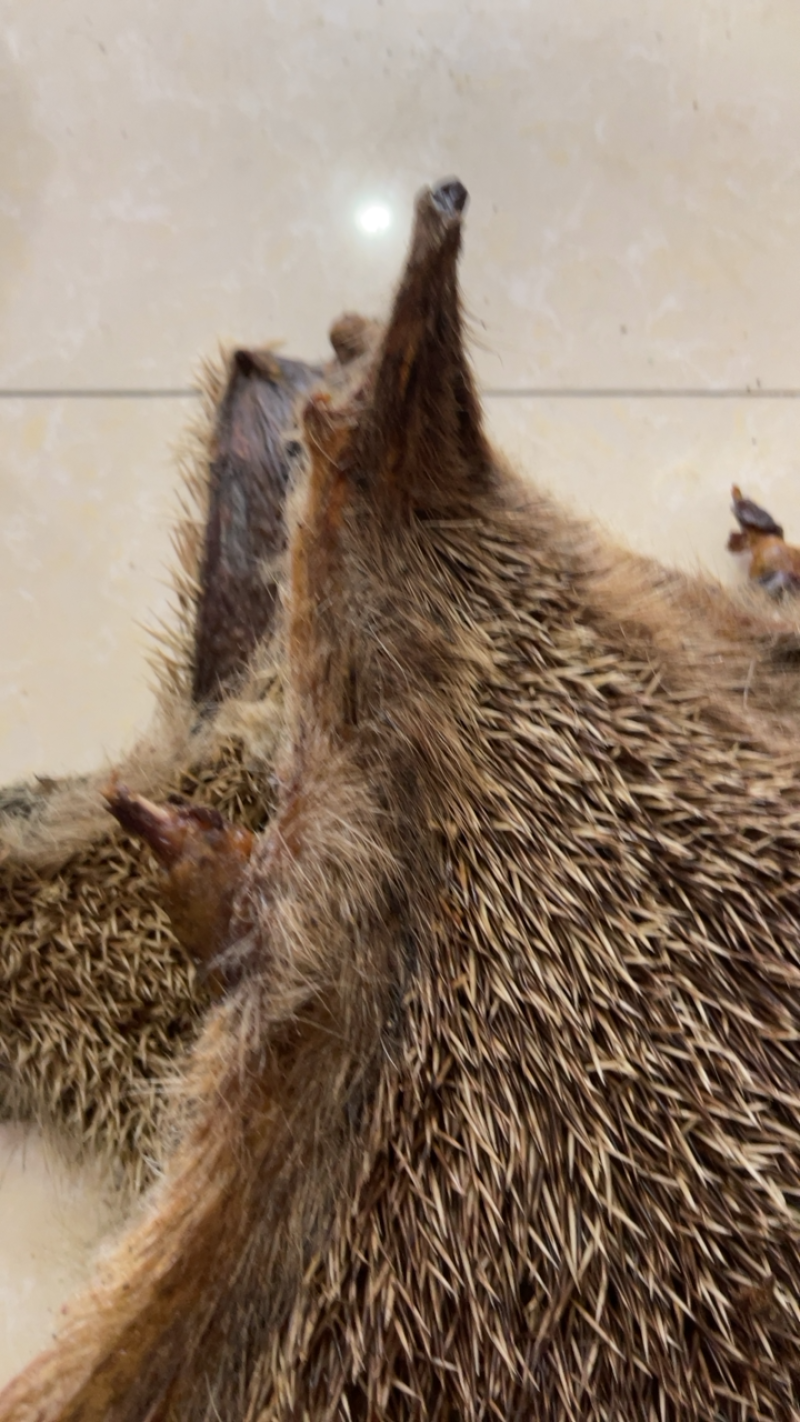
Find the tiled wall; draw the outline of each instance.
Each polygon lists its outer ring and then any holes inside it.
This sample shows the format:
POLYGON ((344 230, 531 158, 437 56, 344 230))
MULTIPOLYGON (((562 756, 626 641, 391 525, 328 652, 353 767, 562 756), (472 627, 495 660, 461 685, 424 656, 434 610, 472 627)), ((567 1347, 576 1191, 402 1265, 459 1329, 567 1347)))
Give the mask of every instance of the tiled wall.
MULTIPOLYGON (((737 480, 800 537, 800 15, 797 0, 639 0, 312 0, 1 0, 0 26, 0 779, 88 768, 118 750, 149 717, 144 623, 167 608, 168 522, 176 480, 169 450, 191 411, 195 362, 224 336, 244 343, 283 338, 290 354, 323 354, 329 320, 346 307, 381 314, 402 260, 414 191, 425 181, 456 172, 472 192, 462 273, 481 384, 493 431, 526 470, 638 548, 733 580, 739 574, 725 550, 730 482, 737 480), (384 232, 366 235, 357 214, 378 202, 392 219, 384 232)), ((36 1239, 44 1206, 10 1200, 0 1178, 0 1206, 36 1239)), ((37 1303, 26 1337, 28 1351, 46 1338, 51 1318, 37 1303)), ((0 1331, 0 1371, 11 1372, 25 1349, 0 1331)), ((0 1310, 7 1297, 0 1232, 0 1310)), ((55 1275, 39 1261, 44 1299, 55 1275)))

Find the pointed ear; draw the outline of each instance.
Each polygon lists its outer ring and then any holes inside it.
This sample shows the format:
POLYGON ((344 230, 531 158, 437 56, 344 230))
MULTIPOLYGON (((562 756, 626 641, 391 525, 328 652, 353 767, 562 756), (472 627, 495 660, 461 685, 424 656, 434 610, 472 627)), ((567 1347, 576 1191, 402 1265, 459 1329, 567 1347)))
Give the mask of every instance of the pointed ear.
POLYGON ((400 501, 424 510, 444 510, 471 494, 488 471, 489 455, 482 431, 481 413, 465 351, 457 269, 467 191, 457 179, 450 179, 422 192, 417 199, 414 228, 406 266, 378 352, 364 403, 358 413, 358 434, 353 450, 355 462, 376 495, 381 487, 394 503, 400 501))

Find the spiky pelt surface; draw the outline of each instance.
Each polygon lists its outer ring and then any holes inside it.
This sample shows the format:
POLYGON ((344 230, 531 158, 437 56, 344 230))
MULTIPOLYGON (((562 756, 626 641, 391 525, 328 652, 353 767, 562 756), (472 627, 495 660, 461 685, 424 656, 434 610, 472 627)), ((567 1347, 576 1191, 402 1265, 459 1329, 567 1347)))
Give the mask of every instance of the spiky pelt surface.
MULTIPOLYGON (((108 815, 101 818, 100 787, 107 775, 48 795, 37 825, 26 839, 12 808, 4 827, 17 843, 0 866, 0 1094, 3 1116, 36 1122, 72 1159, 91 1157, 106 1167, 113 1184, 137 1192, 152 1173, 162 1153, 159 1135, 171 1081, 209 1003, 208 989, 174 935, 161 903, 160 871, 144 848, 114 828, 108 815), (82 837, 74 815, 80 802, 87 810, 82 837), (49 851, 42 843, 48 830, 55 836, 49 851)), ((162 797, 174 792, 218 807, 241 823, 262 829, 274 803, 270 774, 280 711, 277 680, 274 697, 232 708, 225 725, 172 741, 173 756, 163 755, 171 740, 165 734, 150 761, 142 748, 123 767, 134 786, 162 797)))
POLYGON ((127 1238, 54 1346, 3 1395, 3 1420, 321 1418, 792 1419, 800 1408, 800 1094, 797 1085, 800 1020, 800 780, 795 743, 743 696, 742 643, 722 635, 727 614, 692 638, 683 600, 666 601, 663 575, 639 560, 623 561, 503 468, 488 450, 463 350, 455 273, 464 191, 454 182, 421 196, 408 268, 371 377, 338 409, 314 399, 304 417, 311 464, 292 502, 284 643, 287 728, 276 817, 253 857, 229 948, 243 974, 238 989, 209 1016, 186 1085, 183 1138, 140 1226, 127 1238))
MULTIPOLYGON (((93 776, 59 782, 45 781, 0 790, 0 1108, 5 1116, 34 1121, 73 1156, 100 1159, 118 1185, 139 1190, 162 1153, 160 1127, 172 1079, 209 1003, 208 991, 173 934, 160 902, 160 873, 147 850, 120 832, 105 808, 100 792, 110 775, 108 766, 93 776)), ((293 423, 292 400, 319 373, 266 352, 229 354, 204 370, 202 409, 180 448, 181 504, 175 531, 174 615, 169 628, 161 630, 153 663, 158 679, 157 709, 151 730, 115 770, 135 791, 162 798, 176 792, 219 809, 238 823, 262 830, 274 805, 272 767, 281 718, 281 679, 269 651, 274 593, 260 563, 282 553, 286 465, 280 442, 293 423), (232 561, 248 592, 232 612, 227 595, 232 561), (218 533, 232 500, 238 504, 239 526, 223 540, 218 533), (196 691, 200 667, 202 688, 223 704, 210 708, 196 691), (225 657, 215 661, 214 635, 223 640, 230 625, 225 657), (266 501, 273 518, 258 518, 266 501)))

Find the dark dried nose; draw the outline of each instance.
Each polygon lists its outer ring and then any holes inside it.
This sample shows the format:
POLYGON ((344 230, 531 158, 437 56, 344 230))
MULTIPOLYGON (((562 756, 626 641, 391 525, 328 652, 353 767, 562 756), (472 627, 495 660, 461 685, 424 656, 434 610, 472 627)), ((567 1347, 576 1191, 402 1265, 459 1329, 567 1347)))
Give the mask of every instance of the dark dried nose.
POLYGON ((432 199, 436 207, 446 216, 452 216, 463 212, 468 201, 468 192, 462 183, 456 178, 448 178, 434 186, 431 193, 432 199))

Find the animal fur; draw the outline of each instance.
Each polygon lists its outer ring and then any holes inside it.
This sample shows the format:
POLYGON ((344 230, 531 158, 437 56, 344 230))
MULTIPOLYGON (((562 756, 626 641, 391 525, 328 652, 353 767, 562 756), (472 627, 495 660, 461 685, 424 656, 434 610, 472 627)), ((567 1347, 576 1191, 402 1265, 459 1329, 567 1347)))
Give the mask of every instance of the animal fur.
MULTIPOLYGON (((172 930, 163 876, 142 846, 113 828, 102 792, 110 780, 106 767, 93 776, 59 782, 46 779, 0 791, 0 1109, 6 1117, 34 1121, 72 1157, 100 1160, 117 1186, 137 1193, 152 1175, 163 1152, 160 1128, 173 1078, 210 1002, 209 979, 191 960, 196 945, 172 930)), ((234 352, 204 372, 204 411, 184 442, 182 515, 176 525, 175 624, 157 636, 158 706, 152 730, 114 771, 140 794, 183 797, 235 820, 242 830, 262 830, 274 806, 273 761, 282 720, 282 685, 272 643, 276 585, 285 546, 284 502, 296 435, 297 397, 315 385, 334 391, 358 369, 377 339, 374 324, 352 313, 336 322, 330 333, 335 358, 322 367, 289 360, 268 349, 234 352)))
MULTIPOLYGON (((74 1155, 100 1158, 118 1184, 137 1190, 151 1174, 160 1153, 159 1130, 168 1084, 209 1003, 208 987, 170 928, 158 868, 138 843, 115 829, 99 792, 109 778, 106 768, 93 776, 65 782, 40 781, 0 791, 0 1099, 4 1115, 34 1120, 74 1155)), ((116 770, 141 793, 164 797, 175 792, 214 807, 255 831, 262 829, 273 807, 271 770, 281 717, 281 681, 269 650, 278 564, 285 544, 283 509, 289 461, 284 442, 293 429, 297 395, 325 377, 335 385, 337 367, 325 371, 264 352, 235 351, 220 368, 206 369, 204 410, 184 449, 183 511, 177 526, 176 627, 160 641, 158 710, 152 730, 116 770), (234 574, 244 589, 239 602, 230 597, 234 574)))
POLYGON ((240 984, 211 1014, 193 1051, 178 1114, 183 1133, 145 1212, 54 1344, 0 1398, 2 1422, 364 1418, 647 1419, 795 1418, 800 1407, 800 1100, 796 1072, 800 1019, 800 794, 790 670, 775 707, 762 672, 776 645, 789 668, 792 629, 754 611, 749 624, 726 596, 619 553, 514 476, 488 448, 464 348, 456 275, 465 192, 454 180, 420 196, 408 265, 374 364, 345 398, 312 397, 303 420, 309 459, 290 501, 285 610, 277 654, 286 694, 277 811, 252 856, 225 952, 240 984))

